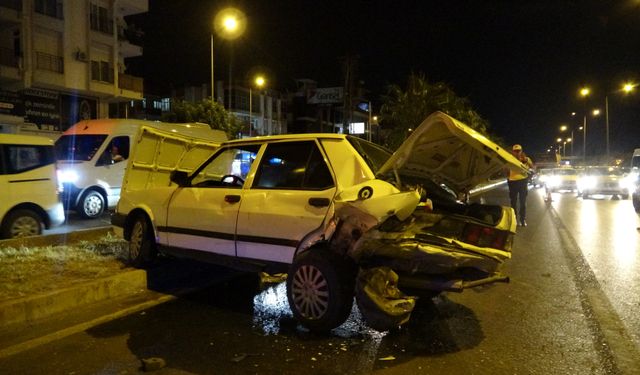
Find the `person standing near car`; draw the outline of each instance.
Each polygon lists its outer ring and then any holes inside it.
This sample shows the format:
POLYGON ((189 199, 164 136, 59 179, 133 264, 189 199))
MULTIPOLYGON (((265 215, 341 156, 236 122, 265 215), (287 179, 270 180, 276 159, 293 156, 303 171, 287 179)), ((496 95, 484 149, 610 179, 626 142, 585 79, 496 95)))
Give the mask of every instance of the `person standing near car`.
MULTIPOLYGON (((511 206, 516 213, 519 226, 527 226, 526 219, 526 201, 528 190, 528 183, 529 175, 526 173, 509 170, 508 181, 509 194, 511 206)), ((533 169, 533 162, 524 152, 520 144, 514 144, 512 147, 512 155, 518 159, 522 164, 526 165, 529 169, 533 169)))

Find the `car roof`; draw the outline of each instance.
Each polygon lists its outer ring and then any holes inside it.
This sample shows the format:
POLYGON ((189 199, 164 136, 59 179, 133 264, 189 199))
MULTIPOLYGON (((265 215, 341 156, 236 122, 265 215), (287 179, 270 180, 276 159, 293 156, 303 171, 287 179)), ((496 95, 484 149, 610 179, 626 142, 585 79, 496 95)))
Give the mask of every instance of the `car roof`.
POLYGON ((0 133, 0 144, 9 144, 32 145, 41 145, 52 146, 54 142, 49 138, 40 136, 32 135, 14 134, 0 133))
POLYGON ((344 134, 330 133, 304 133, 302 134, 293 134, 277 135, 261 136, 246 138, 231 140, 221 143, 221 145, 230 145, 242 143, 252 143, 254 142, 259 143, 271 141, 290 140, 304 140, 327 139, 338 139, 343 140, 347 139, 348 135, 344 134))

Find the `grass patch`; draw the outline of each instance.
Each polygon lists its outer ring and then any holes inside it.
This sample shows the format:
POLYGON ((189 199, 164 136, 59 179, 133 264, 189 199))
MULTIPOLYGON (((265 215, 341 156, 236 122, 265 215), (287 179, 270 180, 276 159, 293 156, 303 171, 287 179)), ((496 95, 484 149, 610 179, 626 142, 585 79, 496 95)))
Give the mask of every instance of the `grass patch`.
POLYGON ((8 300, 57 290, 95 279, 112 275, 121 272, 128 267, 128 244, 125 240, 109 234, 94 241, 82 241, 69 245, 15 248, 11 247, 0 248, 0 302, 8 300))

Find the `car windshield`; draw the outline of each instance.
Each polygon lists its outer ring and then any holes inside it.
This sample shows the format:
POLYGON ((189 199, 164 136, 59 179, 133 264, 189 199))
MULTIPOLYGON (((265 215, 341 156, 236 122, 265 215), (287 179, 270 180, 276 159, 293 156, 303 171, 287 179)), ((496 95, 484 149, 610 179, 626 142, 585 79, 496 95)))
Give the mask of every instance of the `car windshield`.
POLYGON ((55 143, 56 156, 58 160, 86 161, 91 160, 107 137, 107 135, 63 135, 55 143))

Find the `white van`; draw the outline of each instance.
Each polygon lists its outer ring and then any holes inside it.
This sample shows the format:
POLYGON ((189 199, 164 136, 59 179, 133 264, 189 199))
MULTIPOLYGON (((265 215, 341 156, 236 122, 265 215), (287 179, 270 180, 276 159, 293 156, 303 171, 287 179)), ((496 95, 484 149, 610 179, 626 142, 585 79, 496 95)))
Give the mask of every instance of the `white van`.
POLYGON ((99 119, 81 121, 65 131, 55 143, 60 180, 63 185, 63 202, 66 209, 75 210, 84 218, 98 218, 106 208, 114 209, 119 199, 125 169, 135 146, 135 137, 142 127, 158 129, 220 143, 228 138, 223 131, 211 129, 209 125, 202 123, 186 123, 182 124, 132 119, 99 119))
POLYGON ((43 227, 47 229, 62 224, 65 220, 63 207, 59 194, 59 185, 57 179, 53 141, 44 137, 12 134, 0 134, 0 238, 11 238, 38 235, 42 233, 43 227))

